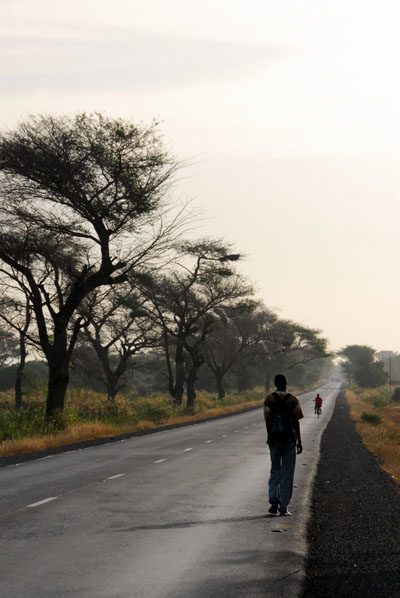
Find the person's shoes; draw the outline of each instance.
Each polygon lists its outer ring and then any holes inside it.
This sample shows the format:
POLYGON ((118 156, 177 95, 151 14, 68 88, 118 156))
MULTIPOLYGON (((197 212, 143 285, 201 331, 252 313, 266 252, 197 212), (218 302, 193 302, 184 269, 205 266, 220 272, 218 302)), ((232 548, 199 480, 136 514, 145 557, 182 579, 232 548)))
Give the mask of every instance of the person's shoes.
POLYGON ((287 509, 283 509, 285 510, 280 510, 280 516, 292 516, 292 512, 291 514, 287 509))
POLYGON ((278 512, 278 505, 271 505, 268 511, 268 513, 273 514, 277 514, 278 512))

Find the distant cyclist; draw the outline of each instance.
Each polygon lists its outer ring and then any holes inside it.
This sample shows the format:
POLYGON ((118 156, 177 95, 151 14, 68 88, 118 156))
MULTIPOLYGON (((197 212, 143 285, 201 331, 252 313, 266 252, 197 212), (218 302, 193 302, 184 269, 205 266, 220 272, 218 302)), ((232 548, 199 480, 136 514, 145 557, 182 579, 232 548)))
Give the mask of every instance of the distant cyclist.
POLYGON ((318 393, 315 399, 314 398, 315 408, 314 410, 315 414, 319 416, 322 412, 322 405, 323 401, 322 397, 318 393))

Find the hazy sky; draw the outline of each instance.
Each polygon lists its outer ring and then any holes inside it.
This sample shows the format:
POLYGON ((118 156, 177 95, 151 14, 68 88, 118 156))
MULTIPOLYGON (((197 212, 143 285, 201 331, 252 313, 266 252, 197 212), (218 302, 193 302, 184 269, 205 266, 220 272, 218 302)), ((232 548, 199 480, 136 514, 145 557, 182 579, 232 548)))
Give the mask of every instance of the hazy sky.
POLYGON ((181 159, 190 158, 193 165, 183 172, 175 190, 177 198, 193 198, 208 219, 201 234, 223 236, 248 256, 242 270, 250 275, 266 304, 283 316, 323 330, 335 350, 347 344, 369 344, 376 348, 400 351, 400 202, 399 189, 400 79, 398 75, 400 4, 397 0, 246 0, 112 0, 0 0, 1 62, 0 72, 1 92, 0 128, 11 128, 20 120, 35 112, 68 113, 98 111, 139 121, 161 120, 167 143, 181 159))

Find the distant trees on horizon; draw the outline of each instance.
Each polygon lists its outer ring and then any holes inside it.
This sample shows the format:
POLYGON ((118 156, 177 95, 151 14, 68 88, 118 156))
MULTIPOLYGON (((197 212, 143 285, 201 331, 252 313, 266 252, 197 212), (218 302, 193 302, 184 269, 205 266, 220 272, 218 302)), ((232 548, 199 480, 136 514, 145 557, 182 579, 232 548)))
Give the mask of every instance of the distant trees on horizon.
POLYGON ((371 387, 371 388, 380 386, 386 383, 389 377, 387 372, 385 371, 383 362, 376 358, 376 351, 372 347, 364 345, 347 345, 337 353, 342 358, 341 365, 345 373, 349 383, 354 383, 364 388, 371 387))

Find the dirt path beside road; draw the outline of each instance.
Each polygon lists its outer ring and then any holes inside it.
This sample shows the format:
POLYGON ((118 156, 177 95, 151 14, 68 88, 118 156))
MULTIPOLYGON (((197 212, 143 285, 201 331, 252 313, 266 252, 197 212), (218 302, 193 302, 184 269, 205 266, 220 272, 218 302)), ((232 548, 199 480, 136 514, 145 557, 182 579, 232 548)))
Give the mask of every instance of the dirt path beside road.
POLYGON ((338 398, 334 412, 321 440, 321 455, 313 493, 311 517, 308 526, 309 555, 306 570, 306 582, 302 598, 398 598, 400 594, 400 491, 388 474, 381 469, 377 458, 366 449, 356 431, 350 415, 343 391, 338 398))

